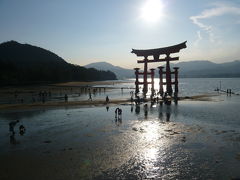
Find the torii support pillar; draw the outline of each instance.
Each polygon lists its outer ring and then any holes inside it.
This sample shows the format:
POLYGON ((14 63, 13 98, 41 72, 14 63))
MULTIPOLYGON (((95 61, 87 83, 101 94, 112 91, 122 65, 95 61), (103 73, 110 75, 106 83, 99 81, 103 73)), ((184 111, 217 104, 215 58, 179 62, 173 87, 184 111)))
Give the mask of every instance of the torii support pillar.
POLYGON ((179 90, 178 89, 178 71, 179 67, 176 67, 172 68, 176 71, 174 71, 175 77, 175 94, 177 94, 179 90))
POLYGON ((160 66, 158 67, 159 71, 159 89, 160 87, 159 91, 161 96, 163 96, 163 68, 165 67, 160 66))
POLYGON ((147 73, 148 75, 148 60, 146 55, 144 58, 144 65, 143 80, 143 93, 145 97, 148 90, 147 73))
POLYGON ((170 64, 169 59, 170 61, 170 56, 171 55, 167 54, 166 61, 166 91, 168 94, 168 95, 172 96, 172 91, 173 93, 172 88, 171 75, 170 64))
POLYGON ((151 86, 152 84, 151 95, 153 96, 155 91, 154 84, 154 70, 156 69, 150 69, 151 71, 151 86))
POLYGON ((139 92, 139 69, 141 68, 134 68, 135 72, 136 79, 135 84, 135 94, 136 96, 139 92))

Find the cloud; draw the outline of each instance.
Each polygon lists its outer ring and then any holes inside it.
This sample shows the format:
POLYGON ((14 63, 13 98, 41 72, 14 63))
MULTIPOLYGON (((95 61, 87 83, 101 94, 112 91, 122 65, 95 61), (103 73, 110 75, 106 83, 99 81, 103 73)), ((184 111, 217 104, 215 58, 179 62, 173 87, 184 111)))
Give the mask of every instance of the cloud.
MULTIPOLYGON (((221 3, 215 3, 213 8, 207 9, 202 11, 199 15, 193 16, 190 17, 190 18, 194 24, 195 24, 199 27, 209 35, 209 39, 211 42, 215 42, 215 39, 212 25, 208 25, 201 22, 200 21, 205 19, 209 19, 215 17, 226 15, 233 15, 240 16, 240 7, 236 7, 221 3)), ((203 37, 199 38, 200 32, 199 30, 197 33, 198 34, 198 38, 196 42, 199 42, 202 38, 203 37)), ((240 21, 239 19, 236 23, 239 23, 240 21)))
POLYGON ((201 31, 197 31, 197 39, 194 44, 196 47, 201 40, 202 40, 201 31))

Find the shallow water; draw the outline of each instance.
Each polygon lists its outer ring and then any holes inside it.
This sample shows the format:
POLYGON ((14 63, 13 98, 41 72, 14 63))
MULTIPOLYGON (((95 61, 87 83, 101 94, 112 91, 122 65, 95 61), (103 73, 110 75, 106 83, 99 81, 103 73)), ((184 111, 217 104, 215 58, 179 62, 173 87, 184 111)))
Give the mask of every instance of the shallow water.
MULTIPOLYGON (((107 112, 107 106, 83 108, 76 107, 52 109, 37 109, 21 111, 0 111, 0 159, 3 163, 7 158, 16 155, 27 157, 31 155, 33 162, 37 161, 44 166, 40 168, 36 165, 30 165, 22 163, 25 167, 21 167, 21 172, 15 172, 21 179, 28 170, 36 173, 39 180, 46 176, 45 171, 49 173, 47 177, 55 179, 65 179, 71 175, 71 179, 195 179, 222 179, 239 178, 240 156, 240 113, 239 109, 240 97, 222 95, 214 97, 212 101, 179 101, 178 104, 164 105, 156 104, 152 106, 150 104, 137 106, 129 104, 109 107, 107 112), (7 123, 17 119, 21 120, 15 127, 16 134, 12 137, 7 123), (114 113, 117 106, 123 110, 122 118, 116 120, 114 113), (18 128, 22 123, 26 128, 26 132, 22 137, 18 132, 18 128), (63 174, 53 173, 58 170, 63 174), (39 174, 39 168, 44 172, 39 174), (65 159, 65 155, 70 158, 65 159), (44 170, 45 166, 49 168, 44 170)), ((1 163, 0 168, 0 174, 7 178, 6 172, 7 164, 1 163)), ((19 168, 10 164, 9 168, 19 168)))
MULTIPOLYGON (((68 101, 80 101, 89 99, 89 92, 87 87, 83 92, 80 86, 71 88, 72 87, 66 87, 60 88, 53 90, 53 87, 49 86, 50 87, 36 87, 24 93, 19 92, 17 98, 14 96, 14 92, 10 92, 6 94, 0 94, 0 104, 10 104, 21 103, 21 100, 23 100, 23 103, 26 104, 37 102, 42 102, 42 98, 38 96, 40 91, 48 91, 46 92, 52 91, 51 97, 45 97, 45 101, 58 102, 64 102, 64 95, 67 94, 68 96, 68 101), (34 102, 32 101, 34 97, 34 102)), ((191 96, 196 95, 209 94, 213 93, 216 88, 220 88, 221 83, 221 90, 232 89, 232 92, 240 93, 240 78, 183 78, 179 80, 179 96, 191 96)), ((123 81, 112 81, 112 84, 108 81, 107 85, 96 85, 91 88, 98 88, 95 94, 91 91, 91 96, 93 100, 105 100, 106 96, 109 96, 110 100, 113 99, 130 99, 130 92, 134 91, 135 85, 135 79, 131 79, 123 81), (108 88, 104 90, 103 86, 108 88)), ((159 89, 159 79, 155 77, 155 90, 158 91, 159 89)), ((150 90, 151 86, 149 86, 149 92, 148 96, 150 96, 150 90)))

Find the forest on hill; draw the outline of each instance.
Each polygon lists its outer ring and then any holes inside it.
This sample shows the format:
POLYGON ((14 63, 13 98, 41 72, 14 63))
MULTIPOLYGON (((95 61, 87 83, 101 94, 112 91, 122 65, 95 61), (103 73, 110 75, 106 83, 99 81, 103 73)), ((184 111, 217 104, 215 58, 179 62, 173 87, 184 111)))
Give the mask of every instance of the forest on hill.
POLYGON ((84 67, 78 65, 74 65, 67 62, 63 59, 50 51, 46 50, 45 49, 27 44, 22 44, 15 41, 11 41, 0 44, 0 85, 14 85, 31 84, 60 82, 77 81, 91 81, 112 80, 116 80, 116 76, 113 72, 109 71, 98 70, 93 68, 88 69, 84 67))

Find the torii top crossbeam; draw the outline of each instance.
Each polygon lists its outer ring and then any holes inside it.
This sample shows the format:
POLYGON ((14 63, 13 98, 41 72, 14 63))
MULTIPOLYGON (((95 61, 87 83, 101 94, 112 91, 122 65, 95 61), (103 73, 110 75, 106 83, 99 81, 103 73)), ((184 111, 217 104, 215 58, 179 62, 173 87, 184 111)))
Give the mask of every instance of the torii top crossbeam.
MULTIPOLYGON (((175 45, 167 47, 160 48, 154 49, 150 49, 142 50, 132 49, 132 51, 131 53, 137 54, 135 55, 140 56, 146 57, 145 58, 149 56, 153 56, 154 58, 154 60, 159 60, 159 56, 161 55, 165 55, 169 56, 172 53, 177 53, 182 49, 187 47, 186 44, 187 41, 184 42, 176 45, 175 45)), ((178 58, 176 59, 172 59, 174 60, 178 60, 178 58)))

